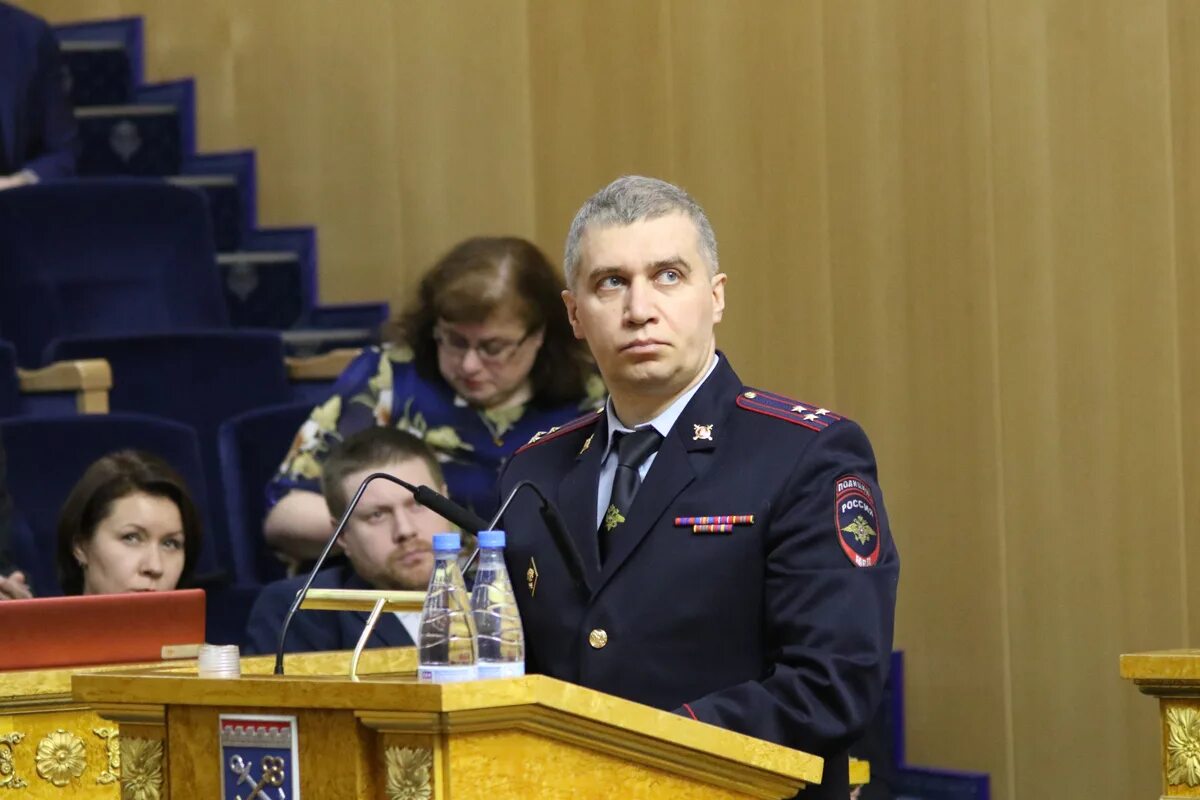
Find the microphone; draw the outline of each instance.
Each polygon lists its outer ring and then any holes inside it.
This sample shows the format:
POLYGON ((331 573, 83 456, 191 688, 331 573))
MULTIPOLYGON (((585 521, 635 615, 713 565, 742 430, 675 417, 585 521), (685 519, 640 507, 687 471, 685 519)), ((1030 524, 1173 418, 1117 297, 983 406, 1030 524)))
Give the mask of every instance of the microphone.
MULTIPOLYGON (((522 480, 515 485, 484 530, 494 529, 512 501, 521 490, 527 488, 533 491, 540 499, 539 513, 557 548, 566 563, 568 570, 575 585, 590 596, 592 591, 585 572, 582 559, 557 510, 542 490, 530 480, 522 480)), ((480 550, 476 549, 467 561, 463 569, 464 574, 478 556, 480 550)))
POLYGON ((337 540, 343 531, 367 487, 374 480, 383 479, 399 485, 411 492, 419 504, 426 506, 462 529, 478 531, 489 527, 478 516, 424 485, 416 486, 385 472, 376 472, 367 476, 357 490, 316 561, 307 579, 293 601, 284 619, 279 638, 274 669, 274 675, 284 675, 284 651, 287 632, 294 616, 337 540))

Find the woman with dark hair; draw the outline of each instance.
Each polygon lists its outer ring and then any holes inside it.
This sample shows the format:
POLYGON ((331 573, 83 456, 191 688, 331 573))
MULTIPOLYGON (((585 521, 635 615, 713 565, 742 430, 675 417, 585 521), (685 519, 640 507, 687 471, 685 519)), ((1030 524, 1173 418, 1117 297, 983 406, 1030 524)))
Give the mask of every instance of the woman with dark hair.
POLYGON ((57 555, 60 582, 65 595, 172 590, 190 577, 200 549, 201 520, 182 478, 164 461, 150 453, 128 450, 105 455, 90 466, 70 492, 59 517, 57 555))
POLYGON ((300 430, 267 492, 271 508, 265 523, 267 541, 292 559, 314 558, 331 532, 329 514, 318 488, 321 466, 332 445, 370 426, 393 426, 420 436, 439 457, 451 497, 486 517, 493 508, 495 483, 504 460, 538 432, 560 425, 601 404, 604 391, 585 347, 572 334, 562 301, 563 280, 535 245, 516 237, 479 237, 460 242, 423 277, 412 305, 397 320, 390 347, 366 349, 340 376, 329 399, 315 409, 300 430))

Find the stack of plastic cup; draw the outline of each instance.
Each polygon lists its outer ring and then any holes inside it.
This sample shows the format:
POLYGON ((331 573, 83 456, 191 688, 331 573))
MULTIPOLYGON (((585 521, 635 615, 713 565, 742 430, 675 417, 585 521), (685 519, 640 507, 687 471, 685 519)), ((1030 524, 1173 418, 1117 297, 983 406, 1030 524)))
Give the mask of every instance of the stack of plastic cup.
POLYGON ((198 673, 200 677, 211 678, 240 678, 240 653, 237 645, 220 645, 204 644, 199 647, 198 660, 198 673))

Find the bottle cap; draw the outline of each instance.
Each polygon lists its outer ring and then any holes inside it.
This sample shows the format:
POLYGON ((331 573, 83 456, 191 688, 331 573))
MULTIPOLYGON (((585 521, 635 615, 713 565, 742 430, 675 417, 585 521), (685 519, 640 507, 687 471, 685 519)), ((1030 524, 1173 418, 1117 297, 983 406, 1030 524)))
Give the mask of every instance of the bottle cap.
POLYGON ((459 533, 455 532, 433 534, 433 548, 435 552, 458 552, 461 548, 461 538, 459 533))
POLYGON ((504 530, 485 530, 478 532, 478 545, 482 548, 503 548, 506 544, 506 535, 504 530))

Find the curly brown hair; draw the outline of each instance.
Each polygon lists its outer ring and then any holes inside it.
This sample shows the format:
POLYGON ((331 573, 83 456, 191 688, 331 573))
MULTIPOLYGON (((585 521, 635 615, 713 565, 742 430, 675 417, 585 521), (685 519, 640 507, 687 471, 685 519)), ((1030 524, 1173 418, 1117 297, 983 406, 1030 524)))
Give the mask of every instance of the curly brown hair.
POLYGON ((438 366, 434 327, 439 318, 454 323, 480 323, 500 308, 511 308, 525 324, 526 333, 544 329, 543 341, 530 374, 534 404, 547 407, 585 400, 587 381, 593 369, 587 347, 574 337, 560 296, 566 284, 536 245, 518 237, 476 237, 460 242, 439 260, 422 279, 413 302, 392 325, 391 338, 411 349, 416 370, 426 379, 443 381, 438 366))

